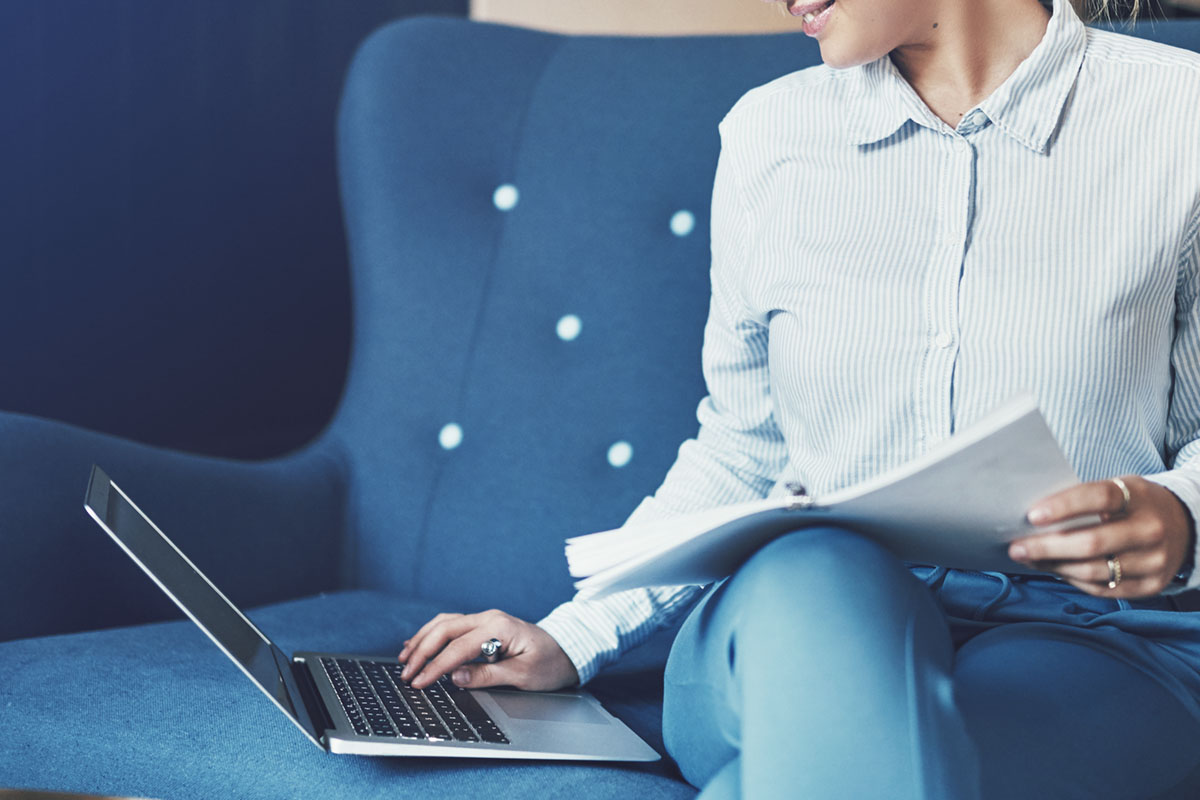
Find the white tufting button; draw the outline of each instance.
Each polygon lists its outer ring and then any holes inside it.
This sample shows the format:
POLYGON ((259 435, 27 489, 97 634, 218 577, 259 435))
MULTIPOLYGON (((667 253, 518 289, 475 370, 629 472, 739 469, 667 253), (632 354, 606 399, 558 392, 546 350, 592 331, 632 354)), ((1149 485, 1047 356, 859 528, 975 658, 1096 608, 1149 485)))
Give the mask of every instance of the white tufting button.
POLYGON ((438 437, 439 443, 444 450, 451 450, 456 448, 461 444, 463 437, 463 432, 461 427, 455 423, 447 423, 440 431, 438 437))
POLYGON ((631 460, 633 453, 633 448, 627 441, 618 441, 608 448, 607 459, 611 466, 615 468, 620 468, 626 466, 631 460))
POLYGON ((496 208, 502 211, 508 211, 514 208, 517 204, 519 200, 519 191, 513 184, 502 184, 495 189, 493 196, 493 202, 496 208))
POLYGON ((580 318, 573 314, 567 314, 560 318, 556 326, 556 332, 558 337, 564 341, 573 341, 580 335, 582 326, 580 318))
POLYGON ((685 210, 679 210, 671 217, 670 224, 670 229, 677 237, 684 237, 693 232, 695 225, 695 218, 691 211, 685 210))

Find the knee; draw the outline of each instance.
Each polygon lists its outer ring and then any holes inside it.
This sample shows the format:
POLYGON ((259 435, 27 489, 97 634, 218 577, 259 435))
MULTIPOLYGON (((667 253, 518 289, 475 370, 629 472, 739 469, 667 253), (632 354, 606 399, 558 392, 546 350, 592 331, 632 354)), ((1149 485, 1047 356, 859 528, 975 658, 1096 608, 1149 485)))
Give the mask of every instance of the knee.
POLYGON ((845 592, 848 587, 860 586, 865 582, 878 582, 879 573, 907 574, 902 564, 886 549, 861 535, 841 528, 819 527, 799 530, 773 540, 750 557, 734 576, 734 580, 754 588, 755 593, 780 594, 791 597, 801 594, 845 592))

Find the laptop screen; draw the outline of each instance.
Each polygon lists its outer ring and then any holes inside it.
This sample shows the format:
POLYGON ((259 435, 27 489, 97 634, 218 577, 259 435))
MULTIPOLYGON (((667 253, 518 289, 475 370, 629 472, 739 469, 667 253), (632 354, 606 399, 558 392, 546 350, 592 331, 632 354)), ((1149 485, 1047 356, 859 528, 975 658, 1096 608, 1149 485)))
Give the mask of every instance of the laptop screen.
MULTIPOLYGON (((89 485, 85 506, 94 518, 195 623, 283 710, 296 721, 296 715, 276 659, 277 647, 242 614, 98 467, 94 467, 89 485)), ((283 663, 288 661, 280 652, 283 663)))

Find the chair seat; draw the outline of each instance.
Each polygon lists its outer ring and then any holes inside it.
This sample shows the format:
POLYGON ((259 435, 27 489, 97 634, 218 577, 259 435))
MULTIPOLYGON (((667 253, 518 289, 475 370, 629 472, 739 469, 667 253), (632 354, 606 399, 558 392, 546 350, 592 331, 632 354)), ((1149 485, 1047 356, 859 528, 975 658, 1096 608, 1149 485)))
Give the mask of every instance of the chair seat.
MULTIPOLYGON (((327 795, 332 797, 467 796, 485 786, 496 797, 562 796, 586 786, 588 797, 694 797, 695 791, 678 777, 669 761, 647 765, 556 763, 428 758, 372 758, 326 754, 311 745, 189 620, 9 642, 0 645, 0 720, 5 723, 0 758, 0 785, 165 798, 271 798, 327 795)), ((285 651, 310 650, 395 654, 404 638, 439 610, 430 604, 365 590, 321 595, 259 608, 247 615, 285 651)), ((627 719, 661 749, 657 729, 645 730, 661 718, 661 670, 620 674, 594 683, 598 695, 613 712, 627 719)))

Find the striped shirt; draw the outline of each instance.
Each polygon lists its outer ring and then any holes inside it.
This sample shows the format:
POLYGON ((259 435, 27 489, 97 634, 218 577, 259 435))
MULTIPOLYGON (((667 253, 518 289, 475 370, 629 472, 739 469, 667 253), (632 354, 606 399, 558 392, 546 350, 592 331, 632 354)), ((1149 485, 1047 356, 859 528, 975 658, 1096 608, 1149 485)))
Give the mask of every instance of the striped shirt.
MULTIPOLYGON (((1200 518, 1200 54, 1085 27, 1066 0, 1056 0, 1044 39, 1006 81, 952 127, 934 115, 887 58, 841 71, 818 64, 746 93, 720 124, 722 144, 712 199, 712 300, 702 351, 709 394, 698 407, 699 433, 683 445, 661 488, 629 518, 636 522, 779 494, 787 481, 800 481, 817 497, 903 464, 1023 390, 1033 393, 1074 469, 1084 481, 1126 474, 1146 475, 1170 489, 1200 518)), ((540 622, 574 662, 582 682, 679 615, 700 586, 638 590, 561 605, 540 622)))

